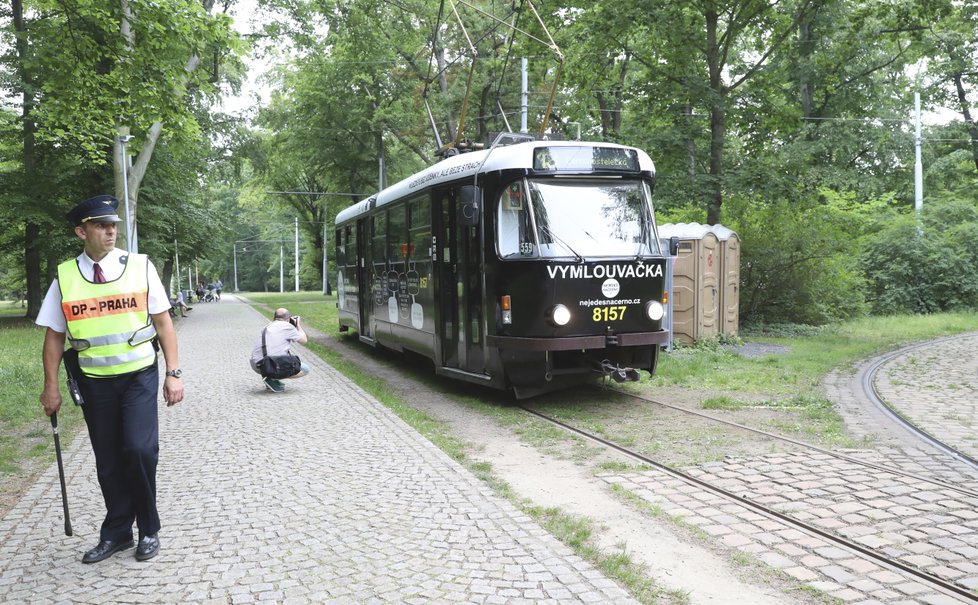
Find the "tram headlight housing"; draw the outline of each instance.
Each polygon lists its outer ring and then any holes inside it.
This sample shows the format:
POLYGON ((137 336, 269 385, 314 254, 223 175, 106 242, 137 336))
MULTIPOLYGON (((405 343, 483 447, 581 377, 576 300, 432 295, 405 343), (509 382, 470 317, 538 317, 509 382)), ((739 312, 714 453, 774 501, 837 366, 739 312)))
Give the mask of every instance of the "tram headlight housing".
POLYGON ((551 320, 555 326, 564 326, 568 324, 571 318, 570 310, 564 304, 556 304, 551 311, 551 320))
POLYGON ((665 310, 663 304, 655 300, 651 300, 646 303, 645 310, 648 318, 653 321, 658 321, 663 318, 665 310))

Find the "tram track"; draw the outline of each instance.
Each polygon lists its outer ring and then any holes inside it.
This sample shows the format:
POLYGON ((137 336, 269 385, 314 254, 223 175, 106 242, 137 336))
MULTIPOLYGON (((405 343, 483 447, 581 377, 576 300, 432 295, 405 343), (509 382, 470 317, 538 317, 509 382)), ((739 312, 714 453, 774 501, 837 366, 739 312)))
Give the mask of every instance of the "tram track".
MULTIPOLYGON (((899 560, 821 528, 697 477, 640 453, 521 404, 517 407, 532 416, 650 466, 668 475, 739 504, 751 510, 861 555, 885 567, 903 572, 940 590, 963 598, 970 602, 978 603, 978 593, 899 560)), ((728 424, 808 447, 806 443, 717 419, 728 424)), ((935 484, 962 494, 978 497, 975 492, 940 482, 935 484)), ((847 460, 889 472, 894 471, 841 455, 847 460)), ((902 471, 896 474, 934 482, 902 471)), ((822 452, 836 454, 815 446, 809 446, 822 452)), ((675 408, 684 411, 689 411, 682 408, 675 408)), ((704 414, 706 418, 715 419, 704 414)))
POLYGON ((959 493, 963 495, 978 498, 978 491, 973 490, 931 477, 927 477, 898 468, 869 461, 786 436, 741 424, 709 414, 695 410, 663 402, 647 397, 626 392, 619 389, 605 387, 609 390, 622 397, 654 404, 658 406, 701 418, 723 425, 729 426, 768 438, 788 443, 855 464, 915 480, 930 483, 936 486, 959 493))
POLYGON ((885 401, 876 385, 876 373, 888 362, 895 358, 908 352, 931 346, 956 339, 962 337, 951 337, 922 343, 902 348, 874 360, 865 371, 862 378, 862 387, 865 394, 876 407, 891 420, 928 444, 978 472, 978 460, 946 443, 917 425, 885 401))

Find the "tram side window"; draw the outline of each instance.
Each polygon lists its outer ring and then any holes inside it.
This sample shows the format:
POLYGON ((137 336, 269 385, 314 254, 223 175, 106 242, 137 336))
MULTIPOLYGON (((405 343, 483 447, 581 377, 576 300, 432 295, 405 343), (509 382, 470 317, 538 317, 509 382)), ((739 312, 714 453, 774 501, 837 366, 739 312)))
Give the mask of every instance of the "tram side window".
POLYGON ((342 264, 349 266, 353 266, 357 264, 357 233, 351 224, 343 228, 343 239, 342 239, 345 262, 342 264))
POLYGON ((409 238, 408 243, 411 260, 430 259, 431 251, 431 207, 430 200, 426 195, 409 201, 409 238))
POLYGON ((389 223, 388 252, 387 257, 390 262, 403 262, 407 254, 406 245, 406 205, 400 205, 390 209, 388 216, 389 223))
POLYGON ((337 228, 334 235, 335 239, 336 251, 337 258, 336 259, 337 266, 341 266, 345 265, 346 256, 346 252, 345 248, 346 240, 343 235, 343 228, 337 228))
POLYGON ((381 211, 374 215, 371 219, 372 251, 372 258, 375 264, 383 264, 386 260, 387 217, 386 212, 381 211))
POLYGON ((497 225, 499 254, 503 258, 518 258, 535 256, 536 249, 523 180, 513 182, 506 186, 500 196, 497 208, 497 225))
POLYGON ((351 226, 349 225, 344 228, 344 237, 343 242, 344 248, 347 252, 346 257, 346 265, 351 266, 356 266, 357 251, 356 242, 356 230, 351 226))

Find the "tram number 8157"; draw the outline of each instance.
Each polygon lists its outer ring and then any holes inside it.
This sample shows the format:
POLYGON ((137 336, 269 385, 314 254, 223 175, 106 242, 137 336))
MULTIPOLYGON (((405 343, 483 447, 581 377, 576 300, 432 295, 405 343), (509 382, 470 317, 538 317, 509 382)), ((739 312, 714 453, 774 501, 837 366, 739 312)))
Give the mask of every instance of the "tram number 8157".
POLYGON ((596 307, 592 310, 592 318, 594 322, 603 322, 616 321, 624 319, 624 315, 626 310, 626 306, 618 306, 596 307))

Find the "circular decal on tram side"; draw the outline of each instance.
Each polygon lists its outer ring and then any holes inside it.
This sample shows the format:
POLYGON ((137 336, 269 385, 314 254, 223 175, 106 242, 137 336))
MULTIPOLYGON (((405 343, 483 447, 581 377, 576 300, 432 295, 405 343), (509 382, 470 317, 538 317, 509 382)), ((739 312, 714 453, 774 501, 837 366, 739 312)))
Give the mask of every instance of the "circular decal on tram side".
POLYGON ((607 298, 614 298, 620 293, 620 284, 615 278, 609 278, 602 283, 601 290, 603 295, 607 298))

